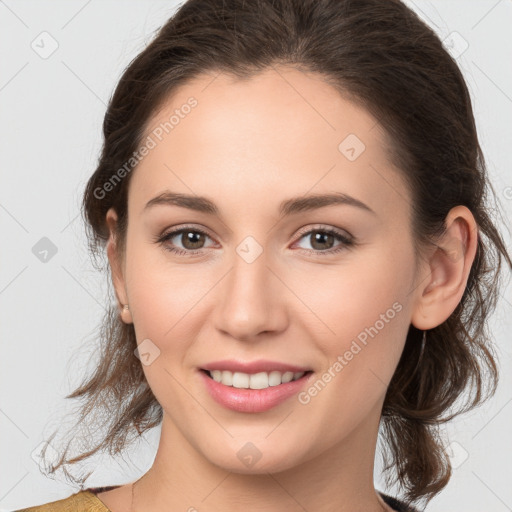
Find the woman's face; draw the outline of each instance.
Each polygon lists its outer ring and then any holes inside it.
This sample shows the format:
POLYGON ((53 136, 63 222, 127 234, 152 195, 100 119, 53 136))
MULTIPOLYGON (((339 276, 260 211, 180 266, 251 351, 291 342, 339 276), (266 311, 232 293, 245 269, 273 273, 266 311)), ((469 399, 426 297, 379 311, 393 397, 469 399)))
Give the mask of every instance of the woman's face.
POLYGON ((419 292, 412 241, 410 194, 398 171, 389 163, 384 136, 375 118, 342 97, 318 76, 287 68, 275 68, 242 82, 225 75, 204 75, 181 87, 151 121, 144 138, 145 154, 133 174, 129 189, 126 251, 116 289, 129 304, 146 377, 165 414, 163 427, 215 465, 237 472, 273 472, 289 468, 331 449, 349 451, 376 432, 386 389, 399 360, 419 292), (271 386, 252 390, 229 386, 230 370, 242 370, 244 363, 267 361, 267 366, 253 366, 233 377, 237 386, 266 387, 270 371, 271 386), (287 368, 283 364, 309 371, 295 383, 276 384, 287 368), (226 361, 218 369, 225 383, 216 383, 202 370, 218 361, 226 361), (160 242, 156 241, 176 230, 184 230, 160 242), (267 372, 254 378, 246 375, 267 372))

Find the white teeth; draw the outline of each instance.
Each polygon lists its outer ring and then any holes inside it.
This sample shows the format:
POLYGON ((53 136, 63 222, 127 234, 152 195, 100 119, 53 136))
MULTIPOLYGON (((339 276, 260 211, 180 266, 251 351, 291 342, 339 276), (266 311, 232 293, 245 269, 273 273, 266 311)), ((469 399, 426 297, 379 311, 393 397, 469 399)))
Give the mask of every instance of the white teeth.
POLYGON ((264 372, 253 374, 249 374, 241 372, 236 372, 216 370, 211 370, 210 375, 214 380, 227 386, 243 389, 264 389, 271 386, 275 386, 301 378, 306 372, 292 372, 290 371, 282 373, 278 371, 264 372))
POLYGON ((233 376, 232 372, 228 371, 224 371, 223 370, 221 378, 222 376, 221 383, 222 381, 225 385, 232 386, 233 384, 233 376))
POLYGON ((292 372, 285 372, 282 377, 282 383, 286 383, 292 381, 292 380, 294 377, 294 373, 292 372))
POLYGON ((282 383, 282 376, 281 372, 277 371, 271 371, 268 376, 268 380, 269 386, 274 386, 278 385, 282 383))
POLYGON ((232 382, 232 386, 238 388, 249 388, 250 378, 248 374, 241 373, 236 371, 233 375, 232 382))
POLYGON ((259 373, 250 375, 248 388, 253 389, 264 389, 269 387, 269 375, 265 372, 261 372, 259 373))

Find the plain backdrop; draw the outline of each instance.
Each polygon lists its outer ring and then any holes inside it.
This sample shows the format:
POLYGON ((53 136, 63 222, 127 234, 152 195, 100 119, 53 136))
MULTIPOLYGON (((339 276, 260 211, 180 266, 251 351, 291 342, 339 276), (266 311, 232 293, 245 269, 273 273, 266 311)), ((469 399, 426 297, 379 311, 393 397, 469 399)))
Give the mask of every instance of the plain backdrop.
MULTIPOLYGON (((123 70, 174 11, 178 2, 154 0, 122 1, 104 0, 28 1, 0 0, 0 105, 1 155, 0 218, 1 240, 0 263, 0 511, 6 511, 63 498, 78 490, 65 482, 45 478, 37 464, 37 450, 69 406, 63 397, 74 389, 85 370, 83 362, 90 348, 106 302, 105 277, 94 270, 89 258, 79 206, 86 181, 95 168, 101 144, 101 128, 106 105, 123 70), (38 255, 40 246, 49 251, 45 262, 38 255)), ((510 222, 512 211, 512 176, 510 157, 512 138, 512 3, 508 0, 416 0, 406 2, 435 30, 458 61, 471 91, 479 135, 494 187, 510 222)), ((491 324, 499 351, 502 380, 495 397, 483 407, 458 419, 445 429, 455 470, 447 488, 427 506, 428 511, 503 512, 512 510, 512 402, 511 369, 512 294, 510 285, 502 290, 502 297, 491 324)), ((155 429, 122 460, 103 458, 87 483, 92 486, 121 484, 135 479, 149 468, 154 457, 159 431, 155 429)), ((375 480, 377 488, 384 490, 377 457, 375 480)), ((510 249, 509 233, 503 233, 510 249)))

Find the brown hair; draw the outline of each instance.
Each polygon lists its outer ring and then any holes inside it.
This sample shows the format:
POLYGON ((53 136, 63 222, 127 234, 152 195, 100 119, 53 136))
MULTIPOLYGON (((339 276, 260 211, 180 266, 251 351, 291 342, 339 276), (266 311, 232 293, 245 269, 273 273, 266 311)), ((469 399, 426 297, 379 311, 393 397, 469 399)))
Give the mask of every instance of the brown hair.
MULTIPOLYGON (((466 205, 474 215, 479 228, 477 252, 462 299, 452 315, 440 325, 429 331, 422 351, 422 333, 411 324, 402 355, 385 397, 381 425, 388 445, 384 455, 387 483, 399 482, 409 503, 429 499, 442 490, 450 478, 451 466, 439 434, 439 424, 479 404, 495 392, 499 374, 486 324, 498 298, 502 257, 512 268, 512 260, 489 214, 488 193, 492 192, 477 135, 468 88, 457 65, 434 32, 399 0, 187 0, 157 33, 152 42, 130 63, 119 82, 105 114, 103 128, 104 142, 99 163, 84 192, 83 209, 92 256, 103 258, 108 232, 105 218, 108 208, 115 207, 119 220, 116 243, 123 252, 127 221, 127 193, 132 172, 127 172, 116 186, 104 187, 117 170, 127 163, 140 145, 150 118, 177 87, 205 72, 225 72, 243 80, 278 64, 320 74, 346 97, 360 104, 379 120, 390 139, 390 156, 410 187, 414 214, 413 227, 417 252, 443 232, 446 214, 456 205, 466 205)), ((106 448, 112 456, 122 452, 129 442, 128 438, 160 424, 163 412, 146 382, 139 360, 134 355, 136 340, 133 326, 122 323, 113 300, 101 326, 99 359, 94 370, 69 397, 82 400, 78 423, 105 427, 101 438, 84 446, 78 457, 66 457, 70 443, 51 473, 63 466, 75 464, 106 448)))

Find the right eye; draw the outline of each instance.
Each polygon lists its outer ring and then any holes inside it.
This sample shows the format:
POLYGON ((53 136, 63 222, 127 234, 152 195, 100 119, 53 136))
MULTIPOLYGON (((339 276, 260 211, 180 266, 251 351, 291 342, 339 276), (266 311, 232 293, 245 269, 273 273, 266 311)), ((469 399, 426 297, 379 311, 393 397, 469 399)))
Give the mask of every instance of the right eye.
POLYGON ((174 229, 165 233, 155 241, 164 247, 164 249, 179 255, 190 256, 199 254, 204 247, 205 239, 211 237, 204 231, 195 227, 183 227, 178 229, 174 229), (182 247, 176 246, 181 243, 182 247))

